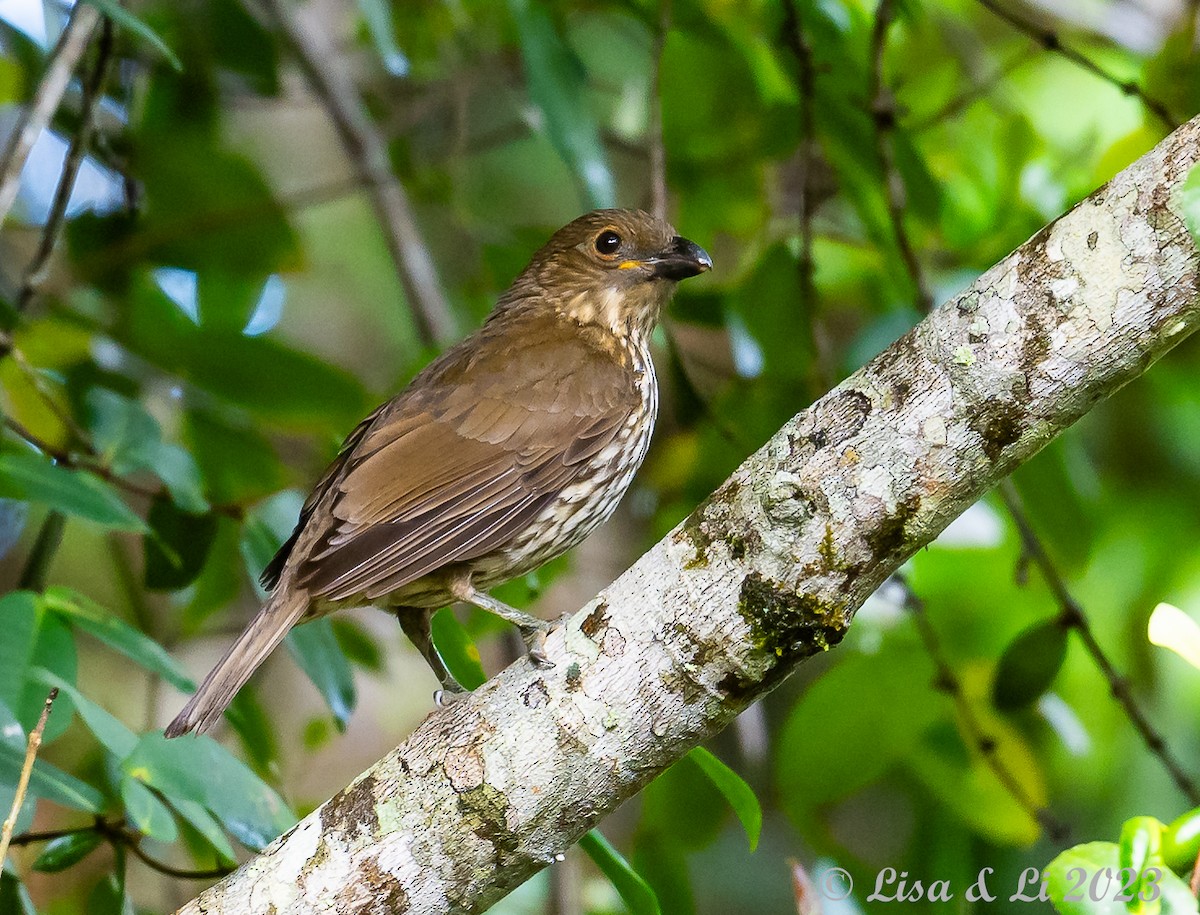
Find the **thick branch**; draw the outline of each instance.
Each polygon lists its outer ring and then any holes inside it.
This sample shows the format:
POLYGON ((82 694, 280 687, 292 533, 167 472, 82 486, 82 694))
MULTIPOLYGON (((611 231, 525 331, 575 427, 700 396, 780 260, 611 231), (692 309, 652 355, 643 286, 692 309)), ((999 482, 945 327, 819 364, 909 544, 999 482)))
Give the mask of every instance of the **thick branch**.
POLYGON ((1171 196, 1200 156, 1198 118, 1027 243, 781 430, 681 525, 547 640, 553 670, 537 670, 522 659, 461 702, 430 715, 401 746, 248 864, 182 910, 187 913, 480 912, 574 843, 591 826, 693 746, 712 736, 810 656, 839 643, 857 608, 906 557, 931 540, 959 513, 1103 398, 1138 375, 1200 324, 1198 255, 1171 196))

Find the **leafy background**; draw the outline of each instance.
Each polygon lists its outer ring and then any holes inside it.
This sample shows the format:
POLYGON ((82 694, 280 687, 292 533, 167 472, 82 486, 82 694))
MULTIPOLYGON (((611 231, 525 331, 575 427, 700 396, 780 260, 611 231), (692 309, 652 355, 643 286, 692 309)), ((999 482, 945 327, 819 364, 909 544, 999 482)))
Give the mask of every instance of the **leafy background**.
MULTIPOLYGON (((344 434, 448 342, 474 326, 549 231, 593 205, 665 205, 676 226, 711 251, 718 269, 684 285, 656 345, 665 403, 649 460, 617 517, 572 556, 502 591, 552 616, 577 606, 668 530, 780 424, 992 264, 1200 109, 1196 3, 857 0, 608 2, 321 0, 307 4, 95 0, 116 26, 95 40, 23 174, 17 205, 0 235, 0 812, 10 807, 25 742, 52 685, 60 688, 0 887, 0 912, 169 912, 390 749, 429 711, 433 681, 390 617, 365 609, 298 629, 242 695, 214 740, 164 742, 160 728, 258 605, 254 580, 344 434), (87 120, 83 86, 93 72, 101 82, 93 135, 64 215, 52 203, 66 148, 87 120), (28 270, 59 214, 67 224, 47 270, 28 270), (404 273, 399 251, 428 256, 434 283, 404 273)), ((952 883, 958 899, 983 867, 993 868, 994 911, 1029 909, 1008 899, 1023 872, 1086 840, 1115 842, 1131 816, 1172 822, 1199 802, 1188 774, 1200 772, 1200 671, 1147 640, 1147 618, 1161 600, 1200 615, 1200 344, 1188 342, 1016 473, 1016 488, 1037 539, 1023 542, 1009 506, 994 496, 977 505, 865 607, 843 646, 811 663, 710 746, 670 770, 568 858, 496 906, 494 912, 811 912, 827 867, 847 868, 857 890, 825 912, 886 909, 867 898, 882 867, 952 883), (1089 636, 1123 678, 1116 685, 1101 675, 1089 636), (1143 716, 1163 745, 1139 735, 1133 715, 1143 716)), ((0 3, 0 123, 11 125, 37 86, 67 13, 54 1, 0 3)), ((511 632, 478 614, 440 614, 436 637, 465 678, 500 668, 515 652, 511 632)), ((1196 911, 1185 890, 1166 909, 1196 911)), ((1073 853, 1100 862, 1116 845, 1073 853)))

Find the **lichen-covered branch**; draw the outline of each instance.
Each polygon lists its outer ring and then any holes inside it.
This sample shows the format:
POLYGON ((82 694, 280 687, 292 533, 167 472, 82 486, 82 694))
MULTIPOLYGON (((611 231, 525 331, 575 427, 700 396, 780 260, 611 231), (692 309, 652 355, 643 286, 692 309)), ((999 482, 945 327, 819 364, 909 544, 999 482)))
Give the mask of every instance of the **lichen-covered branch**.
POLYGON ((1198 255, 1172 197, 1200 155, 1199 118, 1184 126, 1109 184, 1040 233, 807 410, 795 417, 673 532, 547 640, 550 671, 519 661, 464 700, 430 715, 403 744, 251 862, 181 910, 187 913, 478 913, 574 843, 582 833, 696 744, 714 735, 806 658, 838 644, 858 607, 905 558, 935 537, 954 517, 1103 398, 1135 377, 1200 324, 1198 255))

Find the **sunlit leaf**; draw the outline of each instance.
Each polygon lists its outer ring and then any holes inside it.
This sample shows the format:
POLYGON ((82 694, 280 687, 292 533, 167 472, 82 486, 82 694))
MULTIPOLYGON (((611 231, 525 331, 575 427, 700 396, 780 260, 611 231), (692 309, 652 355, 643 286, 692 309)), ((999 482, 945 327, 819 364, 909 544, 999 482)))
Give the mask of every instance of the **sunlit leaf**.
POLYGON ((483 684, 487 678, 482 666, 478 650, 469 634, 454 614, 453 608, 445 608, 434 615, 431 626, 434 644, 448 670, 465 689, 472 690, 483 684))
POLYGON ((1159 603, 1152 612, 1148 624, 1148 638, 1151 643, 1172 650, 1194 667, 1200 668, 1200 625, 1180 609, 1167 603, 1159 603))

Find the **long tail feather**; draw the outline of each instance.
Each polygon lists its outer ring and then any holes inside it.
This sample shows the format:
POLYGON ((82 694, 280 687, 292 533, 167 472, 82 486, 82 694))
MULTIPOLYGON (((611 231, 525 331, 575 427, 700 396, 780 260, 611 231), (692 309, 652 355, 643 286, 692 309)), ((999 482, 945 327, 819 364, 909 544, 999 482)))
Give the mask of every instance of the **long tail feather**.
POLYGON ((309 603, 306 595, 280 586, 209 674, 182 710, 165 730, 165 737, 172 738, 194 731, 201 734, 215 723, 240 689, 304 613, 309 603))

